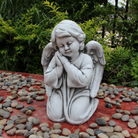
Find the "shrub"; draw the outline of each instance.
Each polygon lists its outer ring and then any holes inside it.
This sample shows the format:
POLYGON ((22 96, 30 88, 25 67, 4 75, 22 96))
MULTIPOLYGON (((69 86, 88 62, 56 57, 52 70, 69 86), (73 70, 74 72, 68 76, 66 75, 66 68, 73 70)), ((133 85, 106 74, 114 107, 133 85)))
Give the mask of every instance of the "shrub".
POLYGON ((122 47, 118 47, 114 49, 105 48, 105 54, 106 62, 104 74, 103 81, 108 83, 109 84, 113 83, 117 85, 125 86, 129 86, 133 87, 137 85, 138 85, 138 64, 137 62, 138 56, 135 56, 134 51, 132 54, 132 51, 130 49, 122 47))
POLYGON ((0 46, 1 44, 0 51, 0 58, 1 56, 0 63, 0 69, 5 70, 15 71, 26 72, 31 73, 42 74, 42 69, 40 59, 41 61, 41 57, 42 51, 46 44, 49 43, 50 39, 51 31, 55 25, 57 23, 64 19, 68 18, 67 12, 59 12, 57 7, 51 3, 50 4, 47 0, 46 2, 42 3, 44 10, 39 9, 40 5, 38 7, 34 6, 30 7, 30 9, 29 9, 18 18, 14 19, 14 22, 10 21, 12 20, 7 20, 7 21, 0 18, 0 46), (47 9, 47 15, 43 12, 47 9), (44 9, 45 6, 46 9, 44 9))

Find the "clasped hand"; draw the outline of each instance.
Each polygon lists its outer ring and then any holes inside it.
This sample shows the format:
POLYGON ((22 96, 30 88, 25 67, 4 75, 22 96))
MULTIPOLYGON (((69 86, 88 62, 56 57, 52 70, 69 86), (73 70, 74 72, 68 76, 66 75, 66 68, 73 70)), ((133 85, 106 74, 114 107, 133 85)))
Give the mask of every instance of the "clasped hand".
POLYGON ((55 55, 57 66, 64 66, 64 64, 69 62, 67 58, 64 56, 58 51, 55 53, 55 55))

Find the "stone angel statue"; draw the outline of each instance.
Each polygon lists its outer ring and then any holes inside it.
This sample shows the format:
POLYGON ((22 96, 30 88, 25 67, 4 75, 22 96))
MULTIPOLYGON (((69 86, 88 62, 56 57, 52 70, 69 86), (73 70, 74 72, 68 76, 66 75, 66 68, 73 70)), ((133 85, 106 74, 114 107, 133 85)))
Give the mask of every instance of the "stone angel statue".
POLYGON ((51 35, 51 42, 45 46, 42 54, 41 63, 43 67, 44 73, 44 80, 46 88, 46 92, 48 97, 47 104, 47 115, 49 119, 55 122, 62 122, 66 121, 73 125, 77 125, 82 124, 89 120, 89 119, 94 113, 98 105, 99 101, 95 98, 99 89, 100 81, 101 83, 105 63, 104 52, 102 47, 99 43, 95 41, 89 41, 86 45, 84 49, 85 34, 80 27, 80 26, 73 21, 69 20, 64 20, 57 24, 54 28, 51 35))

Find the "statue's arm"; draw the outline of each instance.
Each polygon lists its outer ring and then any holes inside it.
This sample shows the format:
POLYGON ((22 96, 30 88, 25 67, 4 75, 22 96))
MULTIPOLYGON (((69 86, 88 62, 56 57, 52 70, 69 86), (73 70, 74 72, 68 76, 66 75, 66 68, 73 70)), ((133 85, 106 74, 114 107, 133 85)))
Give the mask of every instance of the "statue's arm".
POLYGON ((64 66, 65 69, 67 73, 67 81, 68 87, 72 87, 77 88, 85 87, 86 86, 90 83, 92 75, 93 65, 91 58, 88 56, 86 57, 84 58, 86 59, 82 59, 83 61, 80 69, 75 66, 69 62, 67 62, 64 66))
POLYGON ((57 66, 56 61, 56 60, 55 56, 54 56, 49 65, 47 69, 44 74, 44 78, 45 84, 51 87, 55 88, 59 88, 61 86, 62 80, 61 76, 62 76, 63 71, 63 67, 61 67, 57 66))

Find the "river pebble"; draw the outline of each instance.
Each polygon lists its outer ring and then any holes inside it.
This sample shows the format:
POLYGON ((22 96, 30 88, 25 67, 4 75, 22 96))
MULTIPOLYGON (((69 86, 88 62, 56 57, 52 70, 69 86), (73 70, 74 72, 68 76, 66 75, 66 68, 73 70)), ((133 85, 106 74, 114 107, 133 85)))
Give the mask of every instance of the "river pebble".
POLYGON ((31 131, 27 131, 29 132, 24 133, 24 137, 27 138, 34 133, 31 131))
POLYGON ((94 129, 94 132, 96 136, 99 136, 97 135, 101 133, 105 133, 105 132, 99 129, 94 129))
POLYGON ((15 134, 16 130, 16 128, 13 128, 9 130, 5 133, 8 135, 13 136, 15 134))
POLYGON ((16 106, 16 109, 20 109, 24 108, 24 105, 22 104, 20 104, 16 106))
POLYGON ((12 120, 8 120, 6 123, 7 125, 10 124, 14 124, 14 121, 12 120))
POLYGON ((128 130, 123 130, 122 133, 124 136, 125 137, 127 138, 130 137, 130 132, 129 134, 128 130))
POLYGON ((39 119, 34 117, 32 121, 32 122, 34 125, 38 125, 40 122, 40 120, 39 119))
POLYGON ((133 115, 138 115, 138 110, 132 110, 130 113, 133 115))
POLYGON ((122 115, 123 114, 117 113, 115 114, 114 115, 113 113, 112 118, 117 119, 121 119, 122 115))
POLYGON ((0 125, 5 125, 7 121, 7 119, 4 119, 0 120, 0 125))
POLYGON ((25 129, 25 125, 23 124, 19 124, 15 126, 17 127, 16 128, 19 130, 25 129))
MULTIPOLYGON (((56 123, 53 125, 53 129, 60 129, 61 128, 61 124, 57 123, 56 123), (56 125, 57 124, 57 127, 56 125), (58 124, 59 124, 59 125, 58 126, 58 124)), ((49 125, 48 123, 42 123, 38 126, 41 127, 47 127, 48 129, 49 125)))
POLYGON ((98 118, 95 120, 97 124, 101 126, 105 126, 107 124, 105 120, 101 118, 98 118))
POLYGON ((18 118, 15 122, 17 124, 23 124, 27 122, 27 117, 26 116, 22 116, 18 118))
POLYGON ((107 132, 112 133, 114 130, 114 128, 110 126, 105 126, 103 127, 99 127, 99 129, 105 132, 107 132))
POLYGON ((116 125, 116 123, 112 120, 109 121, 109 126, 113 126, 112 127, 116 125))
POLYGON ((136 123, 132 122, 128 122, 128 127, 132 129, 136 128, 137 127, 136 123))
POLYGON ((6 131, 12 129, 14 125, 15 124, 7 124, 9 125, 5 126, 4 130, 6 131))
POLYGON ((86 128, 86 132, 91 136, 94 136, 94 130, 89 128, 87 130, 86 128))
POLYGON ((98 134, 98 138, 107 138, 109 137, 105 134, 102 133, 98 134))
POLYGON ((129 115, 125 115, 123 116, 122 116, 121 120, 125 122, 127 122, 129 119, 129 115))
POLYGON ((62 132, 60 131, 62 130, 57 129, 49 131, 50 136, 52 134, 60 134, 62 132))
POLYGON ((36 99, 38 101, 43 101, 45 99, 44 96, 37 96, 36 99))
POLYGON ((105 107, 110 108, 112 108, 112 104, 106 103, 105 102, 105 107))
POLYGON ((71 134, 70 133, 69 138, 79 138, 79 135, 77 134, 71 134))
POLYGON ((67 136, 72 133, 71 132, 69 129, 65 128, 63 128, 62 133, 63 135, 67 136))
MULTIPOLYGON (((54 129, 60 129, 61 128, 61 124, 59 123, 54 123, 53 128, 54 129)), ((46 125, 48 128, 49 126, 48 124, 48 127, 46 123, 46 125)))
POLYGON ((81 132, 79 133, 80 137, 85 138, 90 138, 90 135, 84 132, 81 132))
POLYGON ((119 132, 121 132, 122 131, 122 127, 120 126, 115 126, 114 129, 114 131, 119 132))
POLYGON ((23 135, 27 132, 29 131, 27 130, 17 130, 16 133, 16 135, 23 135))
POLYGON ((92 123, 88 126, 92 128, 97 128, 98 127, 97 123, 92 123))

